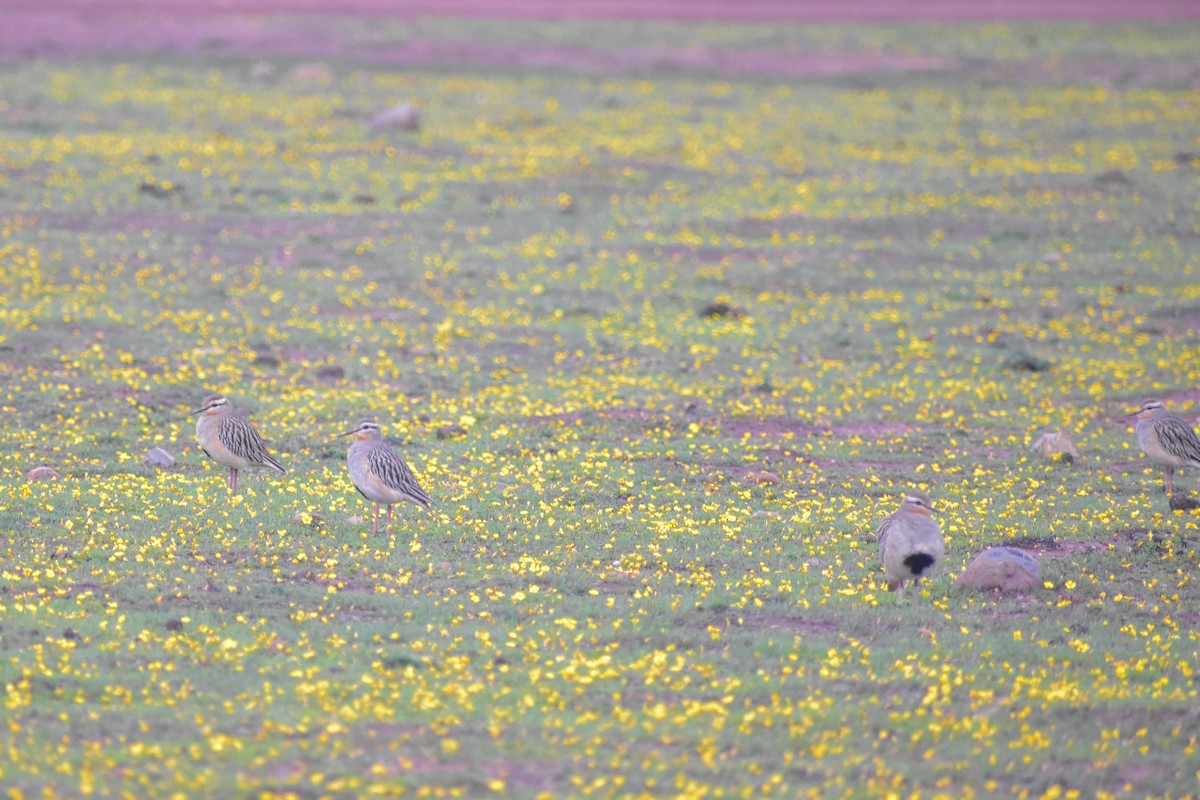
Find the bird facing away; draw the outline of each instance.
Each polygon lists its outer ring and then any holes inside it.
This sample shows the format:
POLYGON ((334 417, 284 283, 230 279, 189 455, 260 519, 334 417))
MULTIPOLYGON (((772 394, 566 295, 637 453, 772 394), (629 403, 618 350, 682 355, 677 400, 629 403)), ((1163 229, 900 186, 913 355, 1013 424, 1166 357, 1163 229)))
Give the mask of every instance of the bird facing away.
POLYGON ((221 394, 211 394, 204 398, 201 407, 191 414, 197 415, 197 438, 202 449, 208 457, 218 464, 230 468, 229 492, 236 493, 238 469, 264 466, 286 475, 286 469, 267 451, 265 442, 249 420, 236 412, 228 399, 221 394))
MULTIPOLYGON (((911 581, 915 584, 934 570, 944 558, 944 539, 939 525, 931 516, 933 510, 930 500, 924 493, 915 491, 905 495, 898 510, 882 522, 877 533, 880 554, 888 581, 889 592, 899 590, 899 597, 903 602, 905 581, 911 581)), ((918 587, 915 592, 914 605, 919 601, 920 592, 918 587)))
POLYGON ((1164 490, 1167 495, 1172 495, 1175 470, 1187 467, 1200 468, 1200 439, 1190 425, 1182 418, 1169 412, 1162 401, 1152 399, 1143 402, 1136 413, 1135 433, 1140 447, 1151 461, 1164 467, 1164 490))
POLYGON ((407 500, 426 508, 432 506, 432 500, 420 486, 408 465, 382 438, 382 427, 373 419, 365 418, 356 422, 353 428, 342 435, 355 437, 355 441, 348 450, 347 460, 351 481, 360 494, 375 504, 373 535, 377 535, 380 503, 387 506, 387 518, 385 532, 390 531, 393 505, 407 500))

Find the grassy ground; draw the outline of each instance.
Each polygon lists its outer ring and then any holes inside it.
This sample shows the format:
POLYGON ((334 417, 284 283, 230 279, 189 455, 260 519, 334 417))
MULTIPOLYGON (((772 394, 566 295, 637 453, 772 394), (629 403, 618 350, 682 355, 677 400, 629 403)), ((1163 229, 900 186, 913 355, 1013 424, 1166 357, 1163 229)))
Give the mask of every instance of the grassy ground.
MULTIPOLYGON (((0 677, 6 690, 0 780, 11 796, 257 796, 1100 797, 1193 796, 1197 791, 1198 515, 1169 511, 1158 472, 1139 455, 1126 414, 1142 397, 1161 396, 1193 422, 1200 407, 1198 32, 1194 26, 777 27, 356 23, 333 25, 350 55, 324 59, 149 55, 10 64, 0 75, 0 408, 0 677), (431 513, 405 508, 388 535, 370 536, 370 507, 349 486, 339 434, 364 413, 376 414, 438 504, 431 513), (931 493, 948 541, 948 564, 914 610, 885 592, 872 531, 913 485, 931 493), (190 412, 211 389, 249 410, 291 475, 243 475, 237 497, 197 447, 190 412), (352 53, 409 39, 573 53, 575 68, 397 67, 352 53), (952 580, 981 548, 1016 541, 1040 554, 1046 586, 1029 597, 957 594, 952 580), (371 115, 399 101, 421 109, 420 132, 370 131, 371 115), (1029 453, 1027 445, 1050 430, 1067 431, 1082 453, 1071 465, 1029 453), (843 64, 830 76, 788 70, 815 53, 843 64), (179 465, 154 471, 141 458, 154 445, 171 451, 179 465), (697 68, 650 56, 688 41, 697 68), (629 66, 575 56, 619 48, 629 66), (24 481, 41 464, 62 474, 54 483, 24 481), (919 72, 880 67, 921 57, 919 72)), ((1184 472, 1176 485, 1195 495, 1197 475, 1184 472)))

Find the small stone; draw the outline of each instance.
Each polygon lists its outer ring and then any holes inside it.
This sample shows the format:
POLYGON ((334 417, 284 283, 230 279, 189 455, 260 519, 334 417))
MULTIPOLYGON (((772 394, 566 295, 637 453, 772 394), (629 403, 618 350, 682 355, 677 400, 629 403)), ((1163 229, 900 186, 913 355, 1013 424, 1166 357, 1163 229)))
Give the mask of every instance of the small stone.
POLYGON ((1125 173, 1118 169, 1113 169, 1099 174, 1095 176, 1094 181, 1097 185, 1110 188, 1117 187, 1127 187, 1132 186, 1133 182, 1125 173))
POLYGON ((139 194, 143 194, 148 195, 156 199, 167 199, 177 194, 182 194, 187 191, 183 185, 168 181, 161 183, 155 183, 148 181, 144 181, 139 184, 138 189, 139 194))
POLYGON ((302 82, 321 83, 329 83, 332 79, 332 74, 328 66, 323 63, 317 62, 310 62, 297 65, 290 73, 290 77, 294 80, 302 82))
POLYGON ((1079 453, 1069 436, 1062 431, 1043 434, 1028 449, 1035 451, 1040 451, 1043 456, 1049 457, 1058 456, 1068 463, 1079 457, 1079 453))
POLYGON ((1009 355, 1003 362, 1004 368, 1015 371, 1042 372, 1052 369, 1052 363, 1029 352, 1023 348, 1018 348, 1015 352, 1009 355))
POLYGON ((332 365, 327 365, 318 368, 315 372, 315 377, 319 380, 324 381, 335 382, 341 380, 345 377, 345 372, 340 366, 332 365))
POLYGON ((703 319, 709 319, 730 317, 737 318, 741 318, 746 315, 743 310, 727 303, 718 301, 709 304, 700 309, 696 314, 703 319))
POLYGON ((26 476, 27 482, 45 482, 57 480, 60 476, 53 468, 46 466, 39 466, 29 471, 26 476))
POLYGON ((372 120, 371 129, 392 129, 408 131, 417 131, 420 127, 420 115, 416 108, 408 104, 401 103, 385 110, 376 115, 372 120))
POLYGON ((263 81, 273 76, 275 72, 274 65, 266 61, 257 61, 249 69, 248 74, 251 79, 257 81, 263 81))
POLYGON ((758 471, 749 473, 744 478, 745 482, 757 485, 774 485, 778 484, 780 480, 778 474, 768 471, 758 471))
POLYGON ((318 514, 308 511, 299 511, 294 514, 294 520, 298 523, 316 528, 321 527, 325 522, 325 518, 318 514))
POLYGON ((997 590, 1002 593, 1032 591, 1042 586, 1041 568, 1036 559, 1026 551, 1011 547, 993 547, 980 553, 968 566, 956 582, 956 589, 997 590))
POLYGON ((1172 511, 1188 511, 1200 509, 1200 501, 1181 493, 1175 493, 1170 497, 1169 504, 1172 511))
POLYGON ((172 456, 166 451, 159 447, 154 447, 145 453, 143 460, 146 465, 159 468, 168 468, 174 466, 176 462, 172 456))
POLYGON ((439 440, 443 440, 452 438, 456 438, 467 435, 467 430, 461 426, 454 424, 439 427, 436 431, 436 436, 439 440))

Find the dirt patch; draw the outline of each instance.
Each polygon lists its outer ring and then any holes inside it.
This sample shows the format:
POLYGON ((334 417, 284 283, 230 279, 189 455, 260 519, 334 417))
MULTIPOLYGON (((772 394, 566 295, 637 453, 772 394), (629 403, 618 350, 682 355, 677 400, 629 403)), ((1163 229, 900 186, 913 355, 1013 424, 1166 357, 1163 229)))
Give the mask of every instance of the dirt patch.
POLYGON ((552 414, 526 416, 521 420, 523 424, 538 426, 541 425, 574 425, 579 424, 583 419, 583 414, 580 412, 564 412, 552 414))
POLYGON ((1186 0, 1144 0, 1138 4, 1117 0, 1005 0, 985 3, 945 0, 914 4, 900 0, 853 0, 839 4, 808 0, 469 0, 274 0, 8 0, 0 33, 0 58, 54 58, 97 52, 198 52, 243 55, 341 56, 399 64, 504 64, 518 66, 564 66, 584 70, 635 69, 651 66, 747 73, 826 75, 869 70, 924 70, 948 68, 942 59, 921 55, 898 56, 874 52, 805 55, 758 52, 725 53, 708 48, 683 47, 661 52, 587 51, 551 47, 535 49, 423 41, 348 50, 321 18, 329 16, 375 16, 408 19, 443 17, 558 20, 621 19, 709 22, 872 22, 1046 20, 1051 19, 1101 21, 1135 19, 1159 21, 1200 19, 1200 4, 1186 0))
POLYGON ((743 618, 743 625, 759 628, 780 629, 796 634, 835 634, 839 629, 838 625, 832 621, 811 619, 795 616, 763 612, 759 614, 754 614, 743 618))
POLYGON ((895 423, 863 422, 828 426, 814 425, 787 418, 777 417, 741 418, 725 420, 720 423, 722 428, 729 434, 735 436, 776 436, 780 435, 861 437, 873 439, 885 436, 902 436, 911 433, 913 429, 909 426, 895 423))
POLYGON ((406 18, 435 17, 487 17, 533 19, 643 19, 768 22, 791 21, 830 22, 911 21, 987 21, 1021 19, 1047 20, 1054 19, 1109 20, 1130 19, 1171 20, 1200 18, 1200 8, 1191 0, 1143 0, 1137 4, 1121 0, 1000 0, 984 3, 959 0, 930 0, 917 4, 900 0, 847 0, 838 4, 817 0, 557 0, 406 0, 402 3, 387 0, 162 0, 7 0, 8 12, 34 13, 52 10, 90 16, 116 10, 132 14, 167 14, 192 17, 224 13, 269 14, 374 15, 406 18))
POLYGON ((759 629, 775 629, 782 630, 795 634, 832 634, 838 632, 839 626, 831 621, 808 618, 776 612, 748 610, 744 612, 724 611, 711 616, 704 616, 698 622, 700 627, 706 629, 710 626, 722 628, 740 627, 759 629))
POLYGON ((1109 548, 1103 543, 1088 541, 1069 541, 1057 541, 1051 544, 1045 544, 1021 548, 1037 556, 1042 557, 1056 558, 1076 555, 1080 553, 1105 551, 1109 548))
MULTIPOLYGON (((1189 403, 1194 404, 1200 404, 1200 388, 1188 389, 1164 395, 1159 399, 1171 406, 1182 406, 1189 403)), ((1196 326, 1195 330, 1200 331, 1200 315, 1196 316, 1196 326)))

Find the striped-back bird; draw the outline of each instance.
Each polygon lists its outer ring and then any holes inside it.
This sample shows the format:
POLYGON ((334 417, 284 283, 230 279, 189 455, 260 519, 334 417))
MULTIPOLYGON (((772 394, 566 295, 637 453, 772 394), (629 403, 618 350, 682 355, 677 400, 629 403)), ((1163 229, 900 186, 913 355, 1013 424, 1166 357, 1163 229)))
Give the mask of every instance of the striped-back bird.
POLYGON ((198 442, 206 455, 216 463, 229 468, 229 492, 236 492, 238 470, 253 467, 266 467, 285 475, 287 470, 267 451, 265 442, 248 419, 235 411, 229 400, 221 394, 210 394, 204 398, 200 408, 191 413, 198 416, 196 429, 198 442))
MULTIPOLYGON (((888 581, 888 591, 899 590, 899 598, 903 601, 905 581, 911 581, 915 584, 923 577, 929 576, 944 558, 944 539, 939 525, 932 517, 933 508, 928 496, 918 491, 912 491, 904 497, 898 510, 882 522, 877 532, 880 554, 888 581)), ((916 588, 914 604, 919 601, 920 590, 916 588)))
POLYGON ((385 532, 390 531, 393 505, 407 500, 428 509, 432 504, 432 500, 420 486, 408 465, 382 438, 382 428, 378 422, 370 418, 357 420, 352 429, 341 435, 356 437, 347 454, 347 463, 352 483, 362 496, 375 504, 373 535, 377 535, 380 504, 387 505, 387 518, 385 532))
POLYGON ((1169 412, 1162 401, 1153 399, 1144 401, 1136 413, 1135 435, 1142 450, 1151 461, 1164 467, 1164 492, 1170 496, 1173 491, 1174 472, 1185 467, 1200 468, 1200 438, 1189 424, 1182 418, 1169 412))

